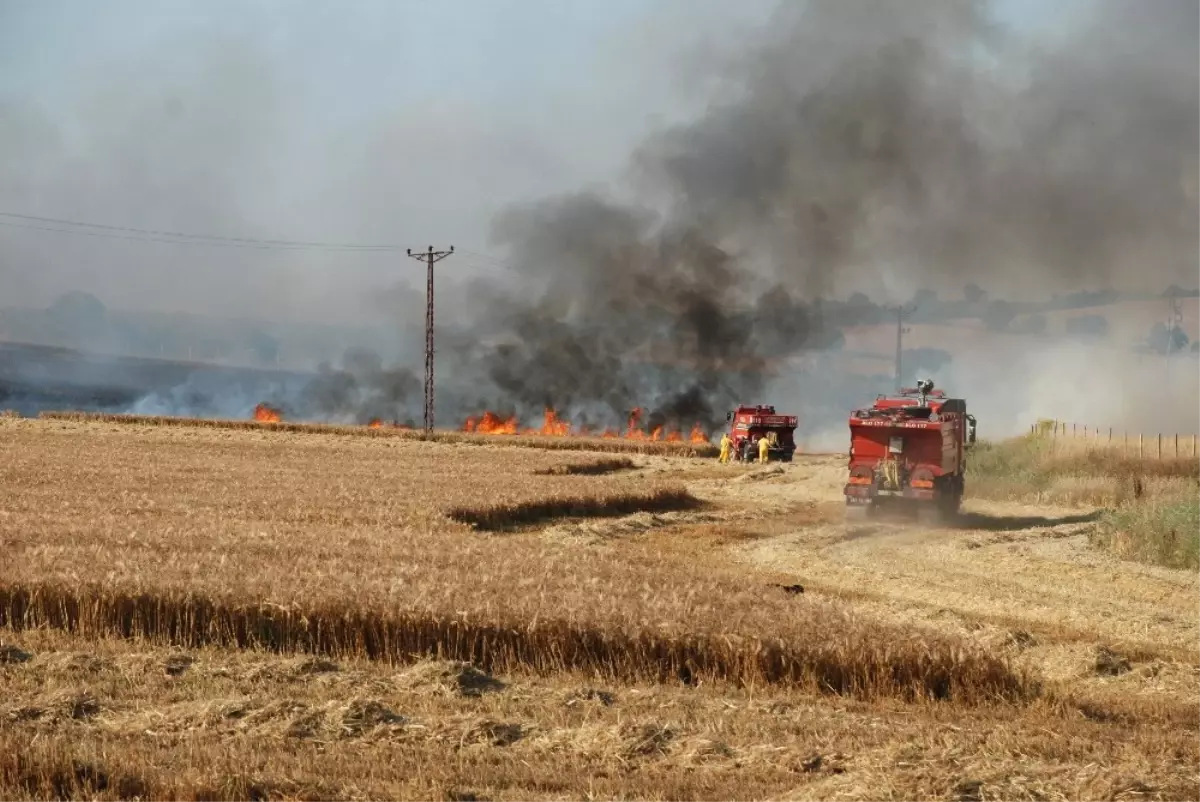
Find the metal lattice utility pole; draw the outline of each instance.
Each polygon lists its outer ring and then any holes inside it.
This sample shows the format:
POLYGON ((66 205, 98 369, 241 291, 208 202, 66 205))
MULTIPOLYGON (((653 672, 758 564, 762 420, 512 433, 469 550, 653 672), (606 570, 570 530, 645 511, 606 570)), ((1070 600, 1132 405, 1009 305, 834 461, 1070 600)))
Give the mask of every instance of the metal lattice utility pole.
POLYGON ((424 408, 424 428, 426 433, 431 433, 434 426, 434 281, 433 264, 454 252, 453 245, 446 251, 436 251, 430 245, 426 252, 414 252, 407 248, 407 255, 419 261, 425 262, 427 266, 427 298, 426 321, 425 367, 424 408))
POLYGON ((1181 303, 1179 298, 1172 296, 1168 298, 1169 313, 1168 314, 1167 329, 1166 358, 1164 362, 1165 384, 1169 392, 1172 382, 1172 373, 1171 356, 1174 349, 1177 331, 1181 326, 1182 320, 1181 303))
POLYGON ((1167 323, 1168 339, 1167 337, 1166 355, 1169 357, 1174 349, 1176 330, 1179 329, 1182 321, 1181 303, 1178 298, 1172 296, 1168 298, 1168 307, 1169 309, 1167 323))
POLYGON ((902 335, 910 330, 903 327, 903 322, 904 316, 915 310, 915 306, 910 306, 906 307, 902 305, 893 308, 897 315, 896 343, 895 358, 895 381, 897 393, 903 389, 902 378, 902 335))

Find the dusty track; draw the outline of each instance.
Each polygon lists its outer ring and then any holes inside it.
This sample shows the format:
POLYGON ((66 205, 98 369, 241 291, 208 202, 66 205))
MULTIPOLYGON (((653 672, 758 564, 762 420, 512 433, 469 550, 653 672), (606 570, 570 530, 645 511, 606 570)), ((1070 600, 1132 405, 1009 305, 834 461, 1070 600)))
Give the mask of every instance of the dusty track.
POLYGON ((1099 511, 968 500, 959 521, 933 529, 903 519, 845 523, 841 490, 845 467, 843 457, 812 456, 779 466, 698 466, 690 470, 689 490, 739 516, 721 523, 725 553, 748 568, 776 575, 777 581, 803 584, 807 595, 837 597, 873 617, 899 624, 918 625, 963 636, 1006 655, 1049 681, 1107 697, 1120 692, 1193 704, 1200 687, 1200 577, 1190 572, 1165 569, 1115 559, 1088 543, 1099 511), (1097 665, 1108 651, 1116 654, 1118 676, 1107 676, 1097 665))

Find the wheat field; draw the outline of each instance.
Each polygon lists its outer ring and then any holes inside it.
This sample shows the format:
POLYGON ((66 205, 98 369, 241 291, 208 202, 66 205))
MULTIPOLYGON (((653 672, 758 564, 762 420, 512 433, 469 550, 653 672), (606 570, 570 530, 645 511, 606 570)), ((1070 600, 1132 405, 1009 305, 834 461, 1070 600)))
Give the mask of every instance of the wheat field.
POLYGON ((511 443, 470 443, 258 426, 235 428, 61 416, 34 420, 0 418, 6 461, 0 468, 0 677, 9 693, 0 708, 0 794, 7 798, 646 798, 1162 798, 1188 798, 1200 792, 1194 707, 1181 692, 1145 698, 1045 674, 1037 663, 927 620, 899 620, 844 595, 803 589, 785 574, 732 560, 726 544, 753 543, 772 527, 825 526, 826 501, 806 464, 764 470, 648 453, 617 457, 511 443))
POLYGON ((633 511, 701 506, 687 491, 638 476, 543 475, 556 456, 515 449, 457 449, 441 444, 351 440, 339 447, 308 436, 268 433, 253 443, 217 430, 152 429, 141 433, 104 424, 60 422, 49 432, 37 424, 6 433, 13 456, 1 475, 12 497, 3 526, 12 558, 0 571, 0 622, 26 627, 48 625, 95 633, 107 632, 288 649, 308 648, 392 658, 441 650, 497 668, 587 668, 618 677, 677 675, 751 681, 815 682, 846 692, 982 696, 1026 693, 1025 683, 997 661, 936 638, 897 638, 825 604, 796 605, 746 586, 736 574, 699 570, 641 549, 591 555, 585 563, 576 549, 530 537, 480 536, 468 523, 578 517, 633 511))

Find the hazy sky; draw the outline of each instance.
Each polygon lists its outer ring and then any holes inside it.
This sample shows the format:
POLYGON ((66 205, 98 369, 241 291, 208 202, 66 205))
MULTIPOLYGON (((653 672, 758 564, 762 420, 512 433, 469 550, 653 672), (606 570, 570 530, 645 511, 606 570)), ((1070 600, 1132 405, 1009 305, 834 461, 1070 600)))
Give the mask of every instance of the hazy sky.
MULTIPOLYGON (((777 5, 769 0, 456 0, 360 0, 350 3, 249 0, 113 0, 92 4, 68 0, 0 0, 0 210, 117 225, 233 236, 459 246, 462 251, 444 280, 497 269, 487 227, 495 212, 509 202, 623 179, 630 151, 651 131, 704 107, 707 83, 720 77, 721 64, 777 5)), ((65 289, 90 289, 112 307, 149 307, 299 319, 359 320, 371 297, 411 265, 393 257, 233 250, 111 240, 0 227, 0 305, 44 305, 65 289)), ((1006 22, 1050 30, 1071 12, 1072 3, 1056 4, 1055 17, 1034 0, 1005 0, 1006 22)))

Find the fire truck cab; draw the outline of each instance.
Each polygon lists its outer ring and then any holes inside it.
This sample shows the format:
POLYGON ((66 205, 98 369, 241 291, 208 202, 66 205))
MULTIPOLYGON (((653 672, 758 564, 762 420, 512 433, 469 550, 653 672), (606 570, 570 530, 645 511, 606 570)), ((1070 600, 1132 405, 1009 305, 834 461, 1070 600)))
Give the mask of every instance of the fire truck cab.
POLYGON ((766 438, 770 444, 768 460, 791 462, 795 451, 794 430, 798 424, 798 416, 777 414, 775 407, 760 405, 754 406, 740 405, 725 416, 730 425, 730 438, 733 442, 733 454, 735 459, 749 462, 757 459, 759 439, 766 438))

